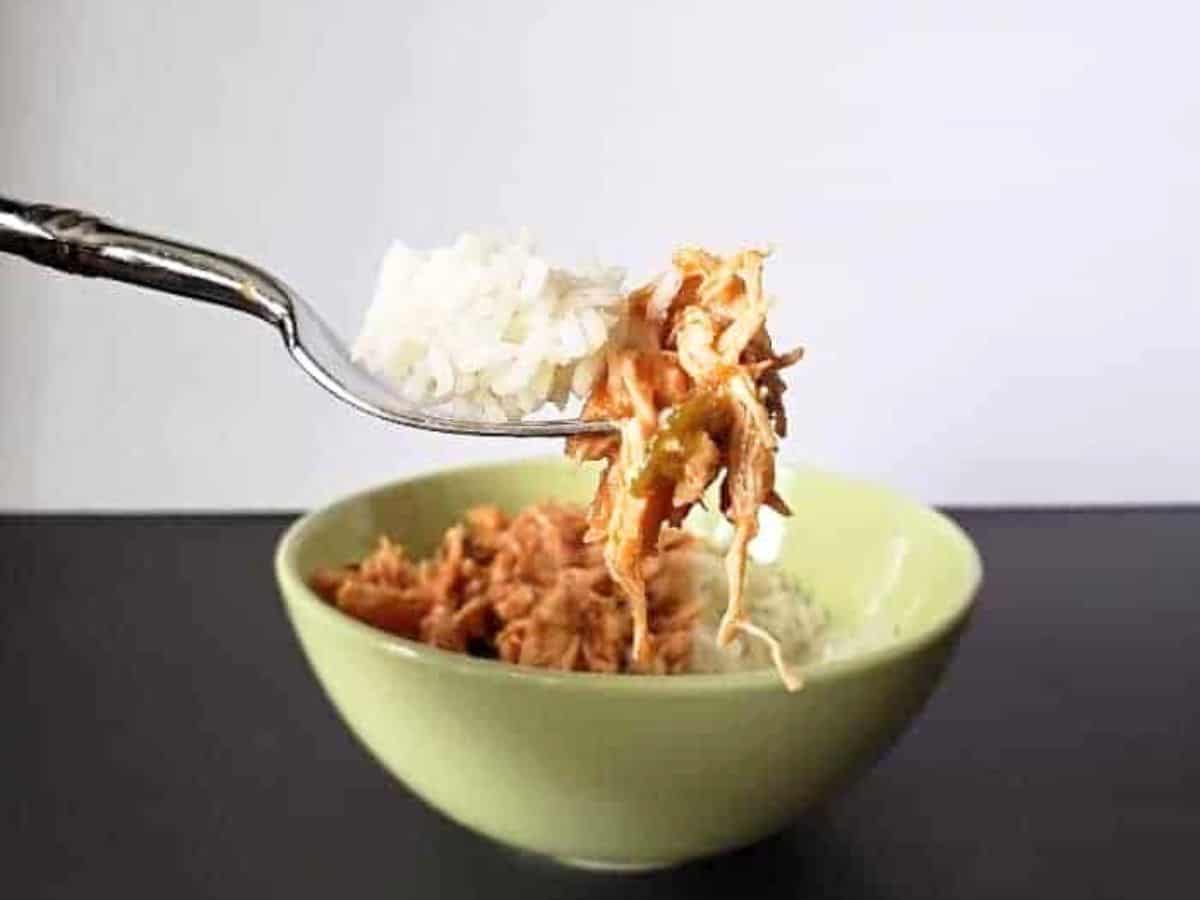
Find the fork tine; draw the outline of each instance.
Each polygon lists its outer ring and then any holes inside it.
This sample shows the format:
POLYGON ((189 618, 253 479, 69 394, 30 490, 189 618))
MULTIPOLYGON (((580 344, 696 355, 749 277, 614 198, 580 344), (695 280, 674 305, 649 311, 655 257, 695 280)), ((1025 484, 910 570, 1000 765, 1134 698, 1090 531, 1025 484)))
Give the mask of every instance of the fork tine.
POLYGON ((582 434, 598 434, 613 431, 615 426, 606 420, 587 421, 576 419, 504 422, 490 422, 434 415, 423 411, 406 402, 372 375, 352 360, 345 345, 310 305, 288 290, 291 309, 291 327, 283 326, 285 341, 291 354, 305 371, 323 387, 342 400, 369 414, 394 423, 430 431, 462 435, 516 437, 563 437, 582 434))

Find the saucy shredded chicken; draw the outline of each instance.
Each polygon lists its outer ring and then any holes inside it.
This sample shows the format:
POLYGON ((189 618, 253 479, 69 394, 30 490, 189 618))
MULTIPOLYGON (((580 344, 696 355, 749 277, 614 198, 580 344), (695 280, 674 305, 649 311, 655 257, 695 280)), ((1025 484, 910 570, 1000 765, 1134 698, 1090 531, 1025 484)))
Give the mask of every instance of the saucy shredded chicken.
POLYGON ((677 526, 723 471, 720 508, 735 528, 726 559, 729 599, 718 633, 718 644, 726 647, 739 632, 768 644, 789 687, 797 683, 780 661, 779 647, 770 634, 748 621, 744 596, 747 547, 756 534, 758 509, 764 504, 786 516, 790 511, 774 489, 776 440, 787 432, 780 370, 801 359, 802 350, 776 354, 765 326, 768 301, 761 280, 765 252, 747 249, 725 259, 697 248, 677 251, 671 273, 629 296, 625 334, 608 348, 602 372, 584 408, 583 418, 619 421, 620 434, 576 436, 568 440, 567 453, 577 460, 603 460, 606 466, 591 508, 585 541, 601 543, 608 572, 629 599, 632 618, 632 669, 654 667, 661 639, 652 628, 647 564, 659 549, 664 526, 677 526))
MULTIPOLYGON (((600 545, 585 543, 588 522, 582 509, 546 504, 529 507, 510 520, 497 506, 478 506, 447 531, 434 558, 417 562, 409 558, 403 547, 381 536, 375 550, 355 565, 315 572, 309 583, 327 601, 356 618, 393 633, 449 650, 544 668, 601 672, 632 671, 630 652, 634 623, 634 605, 609 575, 600 545)), ((692 599, 686 555, 695 538, 673 530, 663 535, 659 553, 644 568, 646 588, 640 614, 654 651, 636 666, 637 671, 673 674, 687 670, 699 607, 692 599)))

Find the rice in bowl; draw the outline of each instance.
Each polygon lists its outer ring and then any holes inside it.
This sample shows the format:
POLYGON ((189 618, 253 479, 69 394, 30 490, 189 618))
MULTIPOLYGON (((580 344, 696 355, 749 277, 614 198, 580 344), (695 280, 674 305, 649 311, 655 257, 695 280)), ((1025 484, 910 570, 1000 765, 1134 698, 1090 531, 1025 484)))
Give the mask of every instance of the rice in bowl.
POLYGON ((745 582, 746 599, 757 626, 771 629, 772 641, 744 632, 723 647, 718 640, 719 621, 729 597, 722 548, 714 540, 675 529, 665 533, 659 552, 646 562, 649 656, 637 659, 632 652, 633 618, 629 599, 607 571, 599 544, 586 542, 587 519, 582 509, 552 504, 536 504, 511 517, 491 505, 473 508, 445 532, 437 553, 429 559, 413 560, 402 546, 381 535, 374 550, 356 563, 313 573, 309 584, 326 600, 349 615, 390 632, 444 649, 521 665, 562 670, 656 674, 737 672, 775 667, 789 687, 799 686, 797 668, 817 654, 826 618, 799 584, 778 566, 751 562, 745 582))

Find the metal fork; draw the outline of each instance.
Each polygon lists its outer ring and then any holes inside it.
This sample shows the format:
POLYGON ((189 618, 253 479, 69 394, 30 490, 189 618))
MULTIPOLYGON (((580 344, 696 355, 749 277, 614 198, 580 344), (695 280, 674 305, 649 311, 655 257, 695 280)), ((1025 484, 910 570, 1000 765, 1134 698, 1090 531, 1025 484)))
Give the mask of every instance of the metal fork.
POLYGON ((282 281, 261 268, 236 258, 191 245, 122 228, 91 214, 47 205, 22 203, 0 196, 0 251, 71 274, 105 278, 224 306, 257 317, 278 329, 290 354, 305 372, 330 393, 359 410, 397 424, 438 432, 479 436, 548 437, 612 431, 613 422, 569 419, 497 423, 431 415, 413 406, 353 362, 345 344, 315 310, 282 281))

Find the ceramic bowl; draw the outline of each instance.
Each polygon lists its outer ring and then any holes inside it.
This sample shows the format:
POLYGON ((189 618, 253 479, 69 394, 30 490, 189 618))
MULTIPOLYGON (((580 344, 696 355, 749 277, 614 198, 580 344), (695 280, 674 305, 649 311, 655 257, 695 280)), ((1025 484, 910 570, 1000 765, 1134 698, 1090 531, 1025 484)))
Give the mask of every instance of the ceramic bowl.
POLYGON ((861 774, 903 731, 936 686, 967 619, 981 576, 981 561, 970 539, 947 517, 885 489, 815 470, 779 467, 778 488, 795 515, 764 522, 765 552, 798 577, 830 615, 826 650, 804 671, 805 687, 789 694, 773 671, 715 675, 645 676, 550 672, 444 652, 370 628, 324 603, 304 582, 314 569, 359 558, 382 531, 421 555, 434 550, 444 530, 472 505, 493 502, 511 511, 548 498, 586 502, 597 475, 561 460, 534 460, 441 471, 368 490, 306 515, 290 528, 277 546, 276 571, 291 622, 314 672, 347 725, 383 766, 409 789, 459 824, 501 842, 578 865, 631 870, 661 867, 745 845, 772 833, 861 774))

